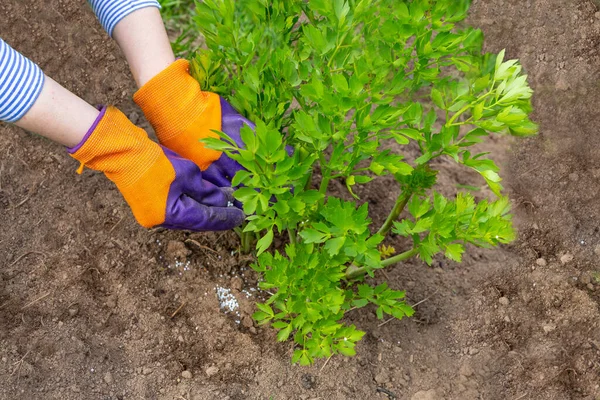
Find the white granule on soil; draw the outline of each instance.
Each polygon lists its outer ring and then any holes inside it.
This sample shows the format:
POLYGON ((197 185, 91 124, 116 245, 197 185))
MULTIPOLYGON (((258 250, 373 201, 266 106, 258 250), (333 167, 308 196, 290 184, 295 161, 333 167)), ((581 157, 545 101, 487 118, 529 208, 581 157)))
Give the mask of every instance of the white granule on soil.
POLYGON ((239 308, 239 304, 237 300, 233 294, 232 294, 230 289, 217 286, 216 291, 217 296, 221 310, 228 312, 235 312, 239 308))

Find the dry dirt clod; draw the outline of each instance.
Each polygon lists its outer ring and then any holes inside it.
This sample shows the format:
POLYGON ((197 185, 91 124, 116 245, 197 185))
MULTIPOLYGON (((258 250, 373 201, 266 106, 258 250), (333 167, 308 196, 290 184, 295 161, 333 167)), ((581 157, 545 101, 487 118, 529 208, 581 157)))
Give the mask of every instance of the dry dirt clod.
POLYGON ((375 382, 376 382, 379 384, 384 384, 388 382, 389 380, 389 378, 386 372, 384 371, 383 371, 379 373, 374 377, 375 382))
POLYGON ((440 398, 437 393, 435 389, 430 389, 432 390, 424 391, 420 391, 414 394, 411 398, 411 400, 440 400, 440 398))
POLYGON ((536 264, 541 267, 545 267, 547 265, 547 261, 543 258, 539 258, 536 260, 536 264))
POLYGON ((249 328, 253 327, 253 320, 251 316, 247 315, 245 315, 242 319, 242 324, 245 328, 249 328))
POLYGON ((503 306, 508 306, 510 302, 508 298, 504 296, 499 298, 499 303, 503 306))
POLYGON ((185 379, 192 379, 193 375, 192 374, 189 370, 184 370, 183 372, 182 370, 181 376, 185 379))
POLYGON ((113 376, 111 372, 108 372, 104 375, 103 380, 104 380, 106 384, 111 385, 114 381, 114 380, 113 376))
POLYGON ((231 288, 238 291, 241 291, 243 287, 243 280, 239 277, 235 276, 237 277, 232 278, 231 281, 231 288))
POLYGON ((183 242, 174 240, 168 242, 165 252, 166 257, 172 260, 179 259, 183 260, 192 253, 188 248, 187 248, 183 242))
POLYGON ((472 367, 468 364, 463 364, 465 365, 462 365, 459 371, 460 374, 466 377, 469 377, 473 375, 474 373, 474 371, 472 367))
POLYGON ((217 374, 218 374, 219 370, 218 367, 214 366, 213 366, 206 368, 205 372, 208 377, 211 377, 217 374))
POLYGON ((588 285, 592 282, 592 278, 590 273, 588 272, 582 272, 579 277, 579 281, 584 285, 588 285))
POLYGON ((569 253, 566 253, 560 257, 560 260, 563 265, 564 265, 570 262, 574 259, 574 257, 573 255, 569 253))
POLYGON ((556 325, 551 324, 547 324, 542 327, 544 332, 547 334, 555 330, 556 329, 556 325))

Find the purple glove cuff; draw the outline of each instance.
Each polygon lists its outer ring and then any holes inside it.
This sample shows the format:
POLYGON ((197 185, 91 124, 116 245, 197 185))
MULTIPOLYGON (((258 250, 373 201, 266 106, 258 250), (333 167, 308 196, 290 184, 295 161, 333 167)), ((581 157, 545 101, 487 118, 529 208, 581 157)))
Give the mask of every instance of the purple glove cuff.
POLYGON ((100 106, 98 108, 100 112, 98 116, 94 122, 80 142, 76 146, 72 147, 67 147, 67 151, 69 154, 73 154, 79 150, 85 143, 90 136, 95 130, 97 126, 104 116, 107 109, 107 106, 100 106))

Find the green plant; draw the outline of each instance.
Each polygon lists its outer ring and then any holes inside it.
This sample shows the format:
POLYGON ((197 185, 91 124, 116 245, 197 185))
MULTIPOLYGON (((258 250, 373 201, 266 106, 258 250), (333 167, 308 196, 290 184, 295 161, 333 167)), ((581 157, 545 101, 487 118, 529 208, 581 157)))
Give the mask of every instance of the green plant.
POLYGON ((482 32, 462 25, 469 6, 468 0, 206 0, 197 6, 196 22, 209 47, 193 59, 193 72, 204 89, 222 94, 244 115, 256 122, 255 133, 248 127, 241 129, 245 148, 239 148, 224 134, 206 143, 235 159, 247 169, 234 176, 233 185, 244 185, 234 193, 249 217, 244 231, 259 235, 255 268, 264 277, 261 287, 274 293, 253 316, 261 324, 270 323, 278 332, 278 341, 293 339, 296 345, 292 360, 305 365, 333 354, 354 355, 355 345, 365 334, 352 325, 343 324, 345 312, 374 303, 379 319, 387 315, 400 318, 414 314, 401 291, 393 290, 385 283, 373 287, 364 280, 377 270, 417 256, 429 264, 438 252, 459 263, 467 243, 487 248, 514 240, 508 199, 503 197, 497 165, 484 153, 474 153, 472 147, 492 132, 523 136, 534 134, 538 128, 529 118, 531 92, 517 60, 504 61, 504 50, 498 55, 482 54, 482 32), (443 155, 479 173, 497 198, 477 202, 468 190, 448 199, 433 189, 438 173, 430 162, 443 155), (373 230, 366 203, 359 206, 354 188, 385 175, 393 176, 400 192, 385 224, 373 230), (391 247, 382 247, 383 239, 391 234, 406 238, 401 243, 410 243, 404 251, 394 255, 391 247), (352 202, 327 193, 332 179, 344 182, 352 202), (284 250, 269 251, 275 234, 290 237, 284 250), (288 156, 286 145, 294 147, 294 156, 288 156))

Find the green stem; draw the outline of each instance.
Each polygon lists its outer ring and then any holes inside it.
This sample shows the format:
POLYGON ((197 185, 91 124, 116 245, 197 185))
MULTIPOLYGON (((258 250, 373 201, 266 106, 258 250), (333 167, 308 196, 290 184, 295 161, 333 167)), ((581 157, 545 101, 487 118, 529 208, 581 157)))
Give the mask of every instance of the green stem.
POLYGON ((321 170, 322 178, 320 186, 319 191, 321 194, 325 194, 328 188, 329 183, 331 179, 331 173, 328 169, 326 165, 326 160, 323 154, 319 152, 319 158, 321 170))
POLYGON ((451 126, 457 118, 470 108, 472 106, 471 104, 467 104, 456 113, 453 116, 446 124, 446 126, 451 126))
POLYGON ((395 205, 384 223, 377 233, 384 236, 390 231, 394 223, 397 219, 401 213, 412 196, 412 192, 408 190, 404 190, 400 195, 397 200, 395 205))
MULTIPOLYGON (((418 253, 418 249, 412 249, 402 253, 384 260, 381 263, 382 267, 386 267, 400 262, 405 261, 417 255, 418 253)), ((348 267, 345 276, 347 280, 355 279, 367 273, 367 267, 359 267, 352 265, 348 267)))
POLYGON ((290 242, 292 245, 296 245, 297 241, 296 238, 296 234, 294 230, 290 228, 287 229, 290 241, 290 242))
POLYGON ((312 169, 311 170, 305 183, 304 190, 307 191, 311 189, 312 185, 312 180, 314 172, 312 169))
POLYGON ((328 188, 329 183, 331 178, 329 176, 325 177, 325 175, 322 179, 320 186, 319 191, 321 194, 325 194, 328 188))
POLYGON ((250 252, 252 237, 252 233, 250 232, 242 232, 240 236, 241 236, 241 240, 242 252, 245 254, 249 254, 250 252))
POLYGON ((451 126, 455 122, 457 118, 470 108, 471 108, 474 103, 478 103, 479 102, 483 100, 487 97, 494 93, 493 89, 485 94, 477 98, 477 100, 473 103, 470 103, 466 105, 457 112, 452 117, 446 124, 446 126, 451 126))
POLYGON ((387 267, 400 262, 405 261, 415 256, 419 253, 418 249, 412 249, 405 252, 399 254, 395 256, 382 260, 381 264, 383 267, 387 267))

